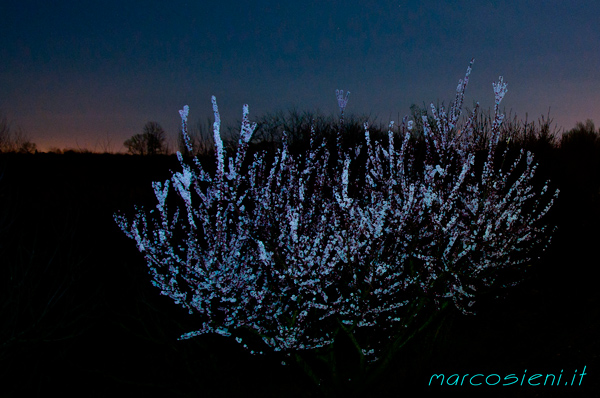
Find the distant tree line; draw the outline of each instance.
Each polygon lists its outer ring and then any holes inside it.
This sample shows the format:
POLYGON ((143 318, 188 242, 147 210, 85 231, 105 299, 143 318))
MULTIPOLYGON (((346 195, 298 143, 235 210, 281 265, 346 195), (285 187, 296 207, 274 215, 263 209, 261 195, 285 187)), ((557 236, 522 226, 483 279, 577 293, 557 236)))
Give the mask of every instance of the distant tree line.
MULTIPOLYGON (((586 151, 600 150, 600 128, 596 128, 593 121, 589 119, 584 122, 577 122, 575 127, 562 133, 550 130, 552 119, 542 117, 537 123, 517 120, 508 116, 501 126, 502 140, 514 147, 524 147, 533 151, 538 147, 554 147, 572 150, 576 148, 586 151)), ((252 142, 264 148, 273 148, 280 144, 285 130, 289 143, 293 146, 305 146, 310 135, 311 123, 315 123, 316 130, 322 136, 333 136, 338 127, 335 118, 306 112, 302 114, 292 109, 287 115, 282 112, 265 115, 256 120, 257 126, 252 142)), ((165 131, 160 124, 154 121, 149 121, 144 125, 142 133, 132 136, 123 143, 129 154, 144 155, 170 154, 170 150, 165 131)), ((188 126, 192 151, 187 150, 182 133, 178 133, 176 149, 185 156, 210 155, 214 149, 211 120, 188 126)), ((37 153, 37 145, 19 128, 13 128, 6 116, 0 114, 0 153, 37 153)), ((376 124, 364 115, 362 117, 348 116, 344 125, 346 146, 356 144, 364 135, 363 123, 368 120, 372 137, 385 139, 387 135, 387 126, 376 124)), ((428 117, 430 126, 435 128, 435 124, 426 107, 420 107, 414 104, 410 108, 414 127, 411 134, 416 143, 423 139, 423 117, 428 117)), ((482 111, 476 121, 476 130, 479 134, 482 148, 488 144, 486 133, 489 129, 491 122, 489 115, 482 111)), ((223 137, 225 146, 229 151, 234 149, 238 132, 230 130, 227 138, 223 137)), ((51 152, 59 153, 74 152, 52 147, 51 152)), ((92 153, 88 149, 75 152, 92 153)))
MULTIPOLYGON (((508 113, 500 129, 500 140, 512 148, 524 148, 534 151, 548 147, 563 148, 583 147, 600 149, 600 130, 595 127, 593 121, 578 122, 574 128, 564 132, 558 131, 551 118, 543 116, 536 121, 520 120, 508 113)), ((287 114, 280 112, 265 115, 256 119, 257 126, 251 143, 265 149, 275 149, 281 142, 285 131, 289 146, 303 149, 308 143, 312 123, 320 137, 334 137, 337 129, 341 127, 335 117, 328 117, 308 112, 301 113, 291 109, 287 114)), ((210 156, 214 150, 211 121, 203 123, 201 121, 188 125, 188 133, 192 150, 190 154, 180 131, 178 135, 177 148, 184 156, 210 156)), ((388 125, 377 122, 368 116, 347 116, 344 121, 343 146, 354 146, 364 140, 364 121, 368 122, 371 136, 375 139, 387 140, 388 125)), ((413 120, 414 124, 411 133, 411 141, 416 145, 423 141, 423 117, 427 118, 431 128, 436 129, 436 123, 427 107, 413 104, 410 108, 409 120, 413 120)), ((489 142, 488 132, 490 131, 493 120, 487 111, 480 111, 474 123, 476 138, 480 149, 485 149, 489 142)), ((239 131, 231 129, 223 139, 225 148, 230 152, 235 148, 239 131)), ((460 134, 460 125, 455 133, 460 134)))

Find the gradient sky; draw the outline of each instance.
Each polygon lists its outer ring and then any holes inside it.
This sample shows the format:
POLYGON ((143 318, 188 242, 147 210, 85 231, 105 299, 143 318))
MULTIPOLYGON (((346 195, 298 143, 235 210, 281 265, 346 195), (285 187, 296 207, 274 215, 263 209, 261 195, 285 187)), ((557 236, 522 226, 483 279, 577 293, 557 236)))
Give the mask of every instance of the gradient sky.
POLYGON ((493 105, 492 82, 502 75, 509 88, 502 105, 522 119, 536 120, 549 111, 557 126, 567 129, 588 118, 600 123, 600 2, 594 1, 295 1, 184 1, 3 1, 0 6, 0 112, 24 131, 41 150, 56 147, 99 149, 103 142, 112 141, 112 150, 123 151, 123 140, 140 132, 147 121, 158 121, 174 140, 180 122, 178 110, 188 103, 192 122, 212 117, 211 95, 216 95, 224 125, 236 126, 242 115, 242 104, 249 103, 251 117, 291 108, 337 114, 336 88, 351 91, 347 113, 370 114, 383 124, 409 113, 411 103, 450 102, 471 58, 475 60, 464 104, 470 107, 476 99, 485 109, 493 105))

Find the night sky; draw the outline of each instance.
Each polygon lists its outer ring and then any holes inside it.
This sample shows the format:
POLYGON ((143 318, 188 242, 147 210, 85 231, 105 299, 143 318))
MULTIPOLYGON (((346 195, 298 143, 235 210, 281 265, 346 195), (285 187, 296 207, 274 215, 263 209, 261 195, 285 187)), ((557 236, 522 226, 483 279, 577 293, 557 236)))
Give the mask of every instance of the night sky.
POLYGON ((338 113, 335 89, 351 91, 347 112, 357 115, 370 115, 383 124, 409 113, 411 103, 450 102, 471 58, 476 58, 464 102, 469 108, 477 100, 486 109, 493 105, 492 82, 502 75, 509 88, 502 105, 522 119, 536 120, 549 111, 557 126, 567 129, 588 118, 600 123, 600 3, 596 1, 325 1, 178 1, 97 1, 1 1, 0 6, 0 112, 26 133, 41 151, 50 147, 99 149, 100 143, 111 140, 113 151, 124 151, 123 140, 140 132, 147 121, 158 121, 174 141, 180 121, 178 110, 188 103, 191 123, 212 116, 211 95, 216 95, 224 126, 236 126, 242 115, 242 104, 249 103, 251 118, 294 107, 330 115, 338 113))

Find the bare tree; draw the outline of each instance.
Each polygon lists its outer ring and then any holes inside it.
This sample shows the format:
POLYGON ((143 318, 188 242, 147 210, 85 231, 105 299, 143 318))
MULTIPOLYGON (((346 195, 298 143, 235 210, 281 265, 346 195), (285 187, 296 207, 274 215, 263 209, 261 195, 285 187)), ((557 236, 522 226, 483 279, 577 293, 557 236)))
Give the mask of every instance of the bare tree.
POLYGON ((124 146, 128 148, 130 154, 149 155, 164 154, 168 153, 168 146, 166 143, 166 133, 159 123, 151 121, 146 123, 143 129, 143 134, 136 134, 124 142, 124 146))
POLYGON ((145 132, 143 134, 146 139, 147 145, 147 150, 149 155, 162 154, 167 152, 166 138, 166 134, 163 128, 156 122, 151 121, 145 124, 143 131, 145 132))
POLYGON ((8 120, 5 115, 0 117, 0 152, 36 153, 37 148, 36 144, 32 142, 26 133, 20 128, 14 130, 11 128, 11 124, 8 120))
POLYGON ((142 134, 136 134, 129 139, 124 142, 124 146, 127 147, 129 153, 136 155, 147 155, 147 146, 145 142, 144 143, 144 138, 142 134))

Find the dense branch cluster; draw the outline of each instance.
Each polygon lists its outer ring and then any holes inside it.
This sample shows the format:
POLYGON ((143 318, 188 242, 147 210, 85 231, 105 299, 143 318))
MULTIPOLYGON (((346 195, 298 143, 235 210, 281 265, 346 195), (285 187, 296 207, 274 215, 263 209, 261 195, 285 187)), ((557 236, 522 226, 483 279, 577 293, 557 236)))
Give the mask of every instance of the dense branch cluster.
MULTIPOLYGON (((477 109, 458 127, 464 95, 472 65, 458 84, 455 100, 449 111, 432 106, 434 126, 424 116, 425 160, 417 163, 410 139, 413 122, 404 118, 396 132, 391 122, 387 141, 372 140, 366 122, 364 145, 332 154, 313 129, 308 152, 298 155, 291 154, 285 139, 271 163, 262 152, 244 162, 256 124, 250 124, 245 104, 237 153, 227 158, 221 138, 219 110, 213 96, 216 172, 206 172, 197 157, 190 166, 178 155, 183 171, 174 173, 169 181, 153 183, 158 205, 148 214, 140 209, 132 220, 117 214, 114 219, 147 259, 154 285, 179 304, 202 317, 201 329, 182 335, 183 339, 209 333, 233 336, 245 346, 240 330, 253 331, 272 350, 286 352, 330 346, 340 328, 358 339, 364 329, 392 337, 413 321, 426 304, 436 307, 449 302, 468 313, 479 290, 492 286, 499 271, 529 262, 534 246, 547 244, 545 229, 539 222, 553 202, 546 186, 536 193, 531 182, 536 168, 530 153, 523 153, 506 168, 497 166, 499 130, 503 118, 498 107, 507 90, 502 78, 494 84, 495 114, 489 145, 483 158, 476 152, 472 129, 477 109), (176 192, 178 203, 166 202, 170 192, 176 192)), ((381 347, 369 340, 360 342, 362 353, 371 361, 378 359, 381 347)), ((336 92, 342 116, 349 96, 336 92)), ((189 107, 180 111, 186 140, 189 107)), ((254 352, 263 352, 263 343, 247 347, 254 352)), ((337 140, 344 139, 340 128, 337 140)))

